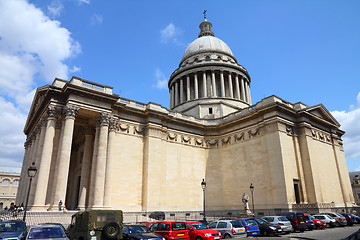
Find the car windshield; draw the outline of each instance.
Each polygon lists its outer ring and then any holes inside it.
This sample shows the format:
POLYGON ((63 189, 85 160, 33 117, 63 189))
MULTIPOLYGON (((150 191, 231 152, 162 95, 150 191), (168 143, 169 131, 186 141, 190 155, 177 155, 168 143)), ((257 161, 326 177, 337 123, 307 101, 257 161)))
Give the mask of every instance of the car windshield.
POLYGON ((266 220, 262 219, 256 219, 256 221, 260 224, 269 224, 266 220))
POLYGON ((24 222, 0 222, 0 232, 19 232, 23 231, 26 227, 26 226, 24 222))
POLYGON ((31 239, 41 239, 58 238, 66 238, 66 237, 63 231, 60 227, 36 227, 31 229, 28 238, 31 239))
POLYGON ((243 226, 242 222, 240 221, 231 221, 232 224, 234 228, 242 228, 243 226))
POLYGON ((201 223, 194 223, 190 224, 192 225, 194 229, 198 230, 199 229, 206 229, 206 227, 201 223))
POLYGON ((137 225, 130 225, 132 226, 128 226, 128 230, 129 234, 136 233, 145 233, 150 232, 148 228, 143 226, 137 225))
POLYGON ((289 220, 285 217, 279 217, 278 220, 281 221, 287 221, 289 220))

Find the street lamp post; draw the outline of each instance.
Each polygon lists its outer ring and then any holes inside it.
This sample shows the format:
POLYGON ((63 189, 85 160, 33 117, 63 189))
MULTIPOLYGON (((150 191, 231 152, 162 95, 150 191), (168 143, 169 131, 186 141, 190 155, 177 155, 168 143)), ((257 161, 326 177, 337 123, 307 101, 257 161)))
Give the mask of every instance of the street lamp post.
POLYGON ((206 202, 205 197, 206 181, 203 179, 202 178, 201 186, 203 190, 203 218, 205 222, 206 220, 206 213, 205 206, 206 202))
POLYGON ((29 194, 30 194, 32 178, 35 177, 35 176, 37 172, 37 168, 35 166, 35 162, 32 162, 32 165, 29 167, 27 171, 28 175, 30 178, 28 190, 26 201, 24 212, 23 219, 24 223, 26 219, 26 215, 28 206, 29 194))
POLYGON ((254 196, 253 198, 254 187, 252 183, 251 182, 250 189, 252 198, 252 202, 253 214, 255 214, 254 209, 254 196))

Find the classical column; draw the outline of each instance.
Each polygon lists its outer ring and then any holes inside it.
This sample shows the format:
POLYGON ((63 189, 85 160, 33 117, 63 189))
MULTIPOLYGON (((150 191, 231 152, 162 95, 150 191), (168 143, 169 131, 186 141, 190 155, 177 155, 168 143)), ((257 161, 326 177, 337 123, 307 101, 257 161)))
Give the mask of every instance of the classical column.
POLYGON ((236 73, 235 78, 235 84, 236 90, 235 88, 236 92, 236 99, 240 99, 238 100, 242 99, 240 97, 240 89, 238 76, 236 73))
POLYGON ((186 91, 187 95, 187 101, 190 101, 190 88, 191 90, 190 85, 190 77, 191 76, 187 75, 187 93, 186 91))
POLYGON ((31 143, 31 148, 29 154, 28 162, 27 162, 25 167, 26 171, 24 175, 24 181, 21 199, 22 202, 25 206, 26 197, 28 189, 29 182, 29 178, 27 172, 28 167, 30 167, 31 163, 34 162, 34 158, 36 150, 37 145, 36 144, 37 136, 37 131, 35 128, 31 133, 30 139, 31 143))
POLYGON ((179 94, 178 96, 179 93, 178 82, 176 79, 175 84, 175 102, 174 106, 177 106, 179 103, 179 94))
POLYGON ((93 151, 91 163, 91 171, 89 183, 88 206, 87 204, 87 207, 92 207, 90 206, 94 205, 94 192, 95 184, 96 166, 97 163, 98 149, 99 138, 100 126, 98 121, 96 125, 95 138, 93 147, 93 151))
POLYGON ((206 71, 203 71, 203 96, 201 97, 206 98, 207 96, 207 80, 206 71))
POLYGON ((117 123, 116 119, 112 119, 110 120, 108 137, 107 156, 105 174, 105 179, 104 200, 104 207, 109 208, 111 208, 112 204, 111 205, 112 184, 112 172, 114 161, 114 146, 116 130, 117 123))
POLYGON ((251 106, 252 103, 250 91, 250 82, 248 82, 248 89, 247 87, 248 91, 248 97, 249 103, 251 106))
POLYGON ((78 112, 79 108, 74 106, 66 106, 64 110, 65 117, 64 124, 62 128, 62 137, 60 140, 59 159, 59 166, 57 170, 57 175, 55 191, 55 197, 54 202, 55 200, 54 207, 61 200, 65 203, 69 169, 70 163, 71 148, 72 144, 74 125, 76 116, 78 112))
POLYGON ((103 208, 104 200, 105 173, 105 169, 107 153, 108 137, 108 127, 109 123, 110 115, 106 113, 101 113, 99 119, 100 128, 99 131, 98 153, 97 159, 95 176, 91 177, 95 177, 94 190, 94 205, 91 207, 95 209, 98 208, 103 208))
POLYGON ((77 209, 84 210, 86 206, 86 199, 88 192, 89 186, 90 168, 92 153, 92 146, 94 138, 94 129, 93 129, 88 126, 86 126, 84 134, 85 134, 84 149, 83 160, 82 158, 81 173, 79 192, 78 203, 77 209))
POLYGON ((183 103, 184 101, 184 97, 183 99, 184 95, 184 85, 182 77, 180 80, 180 103, 183 103))
POLYGON ((53 147, 55 132, 55 128, 57 115, 57 111, 54 107, 50 107, 47 110, 47 120, 46 127, 44 135, 44 142, 41 154, 41 163, 39 167, 39 171, 37 177, 38 178, 35 193, 34 199, 34 203, 32 207, 33 211, 35 209, 42 210, 46 210, 45 204, 47 191, 48 189, 49 177, 53 147))
POLYGON ((229 93, 230 98, 234 98, 233 91, 232 76, 230 71, 228 75, 229 88, 229 92, 230 94, 229 93))
MULTIPOLYGON (((40 133, 39 138, 36 149, 34 163, 35 161, 35 166, 39 168, 41 164, 41 155, 43 147, 45 134, 46 128, 46 120, 42 117, 40 121, 39 122, 40 127, 39 129, 40 133)), ((32 206, 34 202, 34 199, 38 181, 38 176, 34 178, 32 183, 34 187, 32 188, 31 189, 30 195, 29 198, 29 205, 32 206)))
POLYGON ((198 93, 199 92, 198 85, 197 73, 195 73, 194 76, 194 95, 195 99, 198 99, 199 98, 198 93))
POLYGON ((212 85, 213 93, 213 97, 217 97, 217 91, 216 84, 215 75, 215 71, 212 71, 211 74, 212 85))
POLYGON ((19 205, 24 202, 23 198, 24 182, 27 175, 28 162, 30 153, 31 143, 30 139, 27 139, 24 145, 25 150, 24 155, 21 172, 20 175, 20 179, 16 196, 16 200, 14 204, 19 205))
POLYGON ((223 70, 221 70, 220 73, 221 90, 221 97, 226 97, 225 89, 225 85, 224 80, 223 70))
POLYGON ((173 93, 173 85, 171 85, 170 88, 170 110, 172 108, 174 104, 173 103, 173 96, 174 98, 173 93))
POLYGON ((250 104, 249 88, 249 84, 248 81, 245 81, 245 85, 246 99, 249 104, 250 104))
POLYGON ((241 92, 241 100, 245 102, 246 102, 246 96, 244 84, 244 77, 241 76, 240 82, 241 92))

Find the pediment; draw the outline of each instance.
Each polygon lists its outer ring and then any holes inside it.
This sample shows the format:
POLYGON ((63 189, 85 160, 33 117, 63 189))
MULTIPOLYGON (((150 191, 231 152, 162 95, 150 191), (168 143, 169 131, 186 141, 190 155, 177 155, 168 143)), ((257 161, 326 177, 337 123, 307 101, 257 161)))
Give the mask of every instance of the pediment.
POLYGON ((339 123, 325 107, 323 104, 319 104, 305 109, 303 111, 315 117, 319 118, 337 126, 340 127, 340 125, 339 123))

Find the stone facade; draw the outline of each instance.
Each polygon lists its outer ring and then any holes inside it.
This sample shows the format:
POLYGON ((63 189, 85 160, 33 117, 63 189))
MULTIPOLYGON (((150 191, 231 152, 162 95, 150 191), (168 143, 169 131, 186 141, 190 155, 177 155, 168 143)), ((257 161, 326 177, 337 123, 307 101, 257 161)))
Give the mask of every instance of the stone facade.
POLYGON ((360 171, 355 171, 357 172, 350 172, 349 175, 351 183, 354 198, 354 202, 355 202, 357 206, 360 206, 360 171))
POLYGON ((18 192, 18 187, 20 178, 20 174, 16 173, 11 173, 1 172, 0 175, 0 210, 4 209, 5 207, 9 208, 12 204, 15 204, 16 196, 17 190, 18 192))
POLYGON ((33 160, 40 171, 34 179, 29 203, 31 210, 49 210, 57 208, 57 204, 61 199, 69 209, 121 209, 128 212, 153 211, 202 211, 202 179, 206 179, 206 210, 243 210, 242 195, 249 192, 250 182, 255 186, 254 199, 256 209, 297 209, 308 206, 315 209, 352 206, 353 199, 341 137, 344 133, 339 124, 323 105, 308 106, 302 103, 291 104, 276 96, 270 96, 253 105, 250 96, 250 77, 245 68, 238 64, 229 47, 223 42, 210 34, 212 25, 205 19, 200 25, 201 33, 185 52, 183 59, 169 79, 170 109, 154 103, 145 104, 123 98, 113 93, 111 87, 74 77, 70 81, 55 79, 53 83, 37 89, 24 131, 27 136, 21 180, 17 197, 17 204, 24 201, 27 185, 26 170, 33 160))

